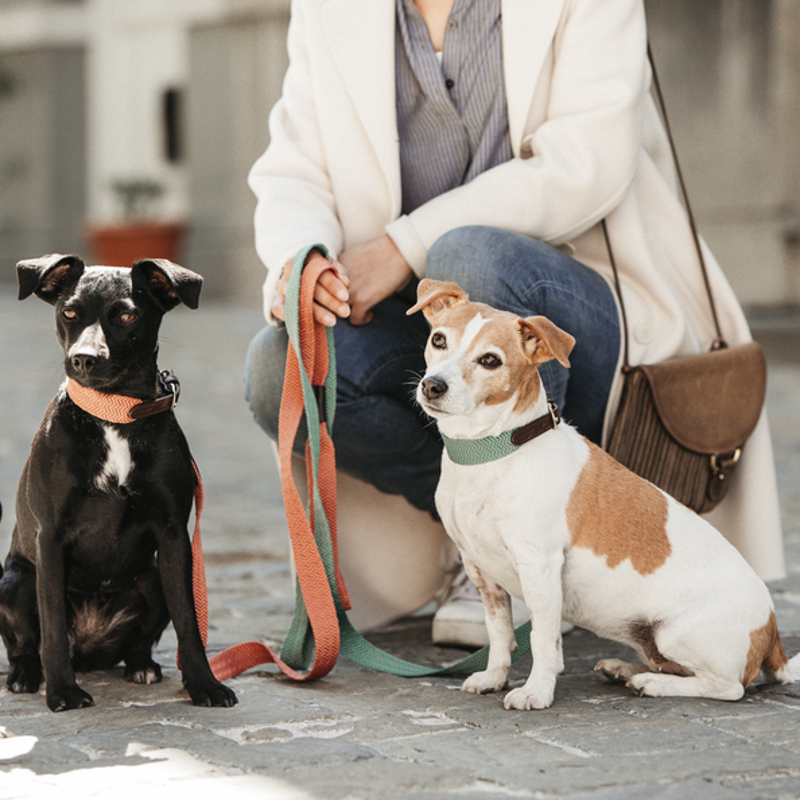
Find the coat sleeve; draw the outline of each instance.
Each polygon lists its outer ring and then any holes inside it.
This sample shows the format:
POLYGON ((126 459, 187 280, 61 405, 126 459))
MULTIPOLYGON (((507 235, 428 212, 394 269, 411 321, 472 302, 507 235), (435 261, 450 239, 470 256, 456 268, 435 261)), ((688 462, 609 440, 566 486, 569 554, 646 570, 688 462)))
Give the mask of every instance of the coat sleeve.
MULTIPOLYGON (((485 172, 471 182, 442 195, 388 225, 386 229, 417 274, 423 274, 425 253, 440 235, 455 227, 473 224, 497 226, 529 235, 557 246, 576 237, 601 220, 622 199, 633 180, 642 143, 644 111, 650 75, 646 60, 646 28, 642 0, 570 0, 565 5, 550 51, 549 86, 538 85, 537 96, 546 95, 544 114, 531 111, 522 141, 513 143, 517 157, 485 172)), ((505 70, 525 70, 525 64, 505 64, 505 70)), ((509 95, 509 104, 520 100, 509 95)))

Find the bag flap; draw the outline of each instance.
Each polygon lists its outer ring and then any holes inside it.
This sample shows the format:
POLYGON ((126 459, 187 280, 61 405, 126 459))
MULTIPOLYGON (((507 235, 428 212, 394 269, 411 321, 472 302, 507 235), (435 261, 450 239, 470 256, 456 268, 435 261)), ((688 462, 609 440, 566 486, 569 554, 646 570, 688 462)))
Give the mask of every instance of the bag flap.
POLYGON ((755 341, 742 345, 638 367, 648 379, 658 413, 667 431, 684 447, 699 453, 718 454, 728 453, 743 445, 756 426, 764 403, 766 387, 766 361, 762 348, 755 341))

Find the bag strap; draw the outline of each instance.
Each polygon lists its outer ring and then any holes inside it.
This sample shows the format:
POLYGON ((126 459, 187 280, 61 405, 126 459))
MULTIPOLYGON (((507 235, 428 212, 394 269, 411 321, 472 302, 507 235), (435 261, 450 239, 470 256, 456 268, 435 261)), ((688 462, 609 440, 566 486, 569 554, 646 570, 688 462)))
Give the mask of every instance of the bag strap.
MULTIPOLYGON (((716 349, 727 346, 722 335, 715 303, 694 213, 689 199, 688 192, 668 117, 664 98, 657 72, 653 50, 648 41, 647 52, 653 78, 653 84, 661 115, 667 135, 685 208, 708 298, 712 317, 717 337, 711 349, 716 349)), ((618 272, 612 249, 606 221, 604 218, 601 223, 614 276, 615 286, 619 300, 624 334, 624 367, 629 368, 629 338, 627 320, 618 272)))

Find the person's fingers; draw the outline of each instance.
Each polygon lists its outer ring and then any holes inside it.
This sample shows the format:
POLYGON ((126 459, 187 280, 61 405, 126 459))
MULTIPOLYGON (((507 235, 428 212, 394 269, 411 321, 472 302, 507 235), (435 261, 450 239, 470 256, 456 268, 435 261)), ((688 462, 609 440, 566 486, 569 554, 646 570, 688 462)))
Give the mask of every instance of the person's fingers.
POLYGON ((336 274, 339 280, 349 289, 351 284, 351 281, 348 269, 338 260, 334 260, 332 263, 336 270, 336 274))
MULTIPOLYGON (((314 290, 314 300, 313 313, 316 321, 328 327, 335 325, 337 317, 348 318, 352 312, 348 303, 350 280, 343 268, 339 274, 331 270, 327 270, 320 275, 314 290)), ((277 319, 285 321, 285 298, 293 263, 288 261, 284 268, 278 284, 272 308, 272 313, 277 319)), ((342 268, 337 263, 337 268, 342 268)))
POLYGON ((332 270, 326 270, 320 276, 318 280, 318 287, 320 287, 341 302, 347 302, 349 299, 349 278, 343 274, 338 274, 332 270))
POLYGON ((371 305, 363 304, 353 304, 351 307, 351 311, 349 319, 350 323, 356 326, 368 324, 373 319, 372 307, 371 305))
POLYGON ((351 310, 347 302, 349 295, 347 288, 330 271, 321 275, 315 288, 314 295, 315 304, 323 307, 339 317, 344 318, 350 316, 351 310))
POLYGON ((335 315, 327 308, 318 304, 315 302, 313 306, 313 314, 316 322, 327 327, 333 327, 336 323, 337 319, 335 315))

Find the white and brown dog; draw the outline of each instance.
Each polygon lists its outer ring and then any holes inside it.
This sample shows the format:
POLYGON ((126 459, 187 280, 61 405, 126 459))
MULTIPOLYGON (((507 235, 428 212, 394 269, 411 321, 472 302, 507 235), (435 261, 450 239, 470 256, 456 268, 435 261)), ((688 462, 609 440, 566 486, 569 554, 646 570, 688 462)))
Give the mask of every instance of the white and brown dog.
POLYGON ((471 301, 457 284, 423 280, 418 288, 418 302, 408 313, 422 310, 433 328, 426 349, 427 372, 418 386, 417 399, 425 411, 437 421, 446 446, 435 502, 447 531, 461 551, 466 571, 480 592, 485 609, 490 645, 487 669, 469 676, 462 689, 481 694, 506 687, 514 641, 508 593, 524 600, 531 614, 533 667, 525 684, 505 695, 505 708, 547 708, 553 701, 557 674, 564 670, 560 626, 563 619, 634 648, 645 663, 633 664, 614 659, 601 660, 595 668, 606 680, 623 682, 639 693, 654 696, 692 696, 736 701, 763 670, 767 679, 787 684, 800 675, 800 655, 788 662, 777 629, 773 603, 767 588, 736 550, 707 522, 649 483, 632 473, 557 417, 542 391, 537 366, 554 358, 566 367, 575 339, 541 316, 524 319, 471 301))

